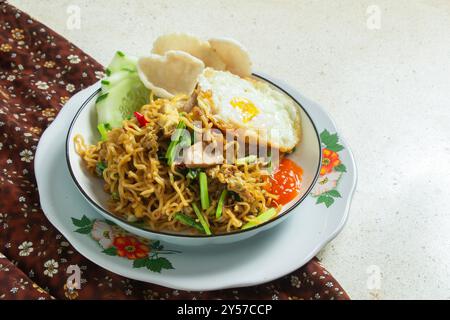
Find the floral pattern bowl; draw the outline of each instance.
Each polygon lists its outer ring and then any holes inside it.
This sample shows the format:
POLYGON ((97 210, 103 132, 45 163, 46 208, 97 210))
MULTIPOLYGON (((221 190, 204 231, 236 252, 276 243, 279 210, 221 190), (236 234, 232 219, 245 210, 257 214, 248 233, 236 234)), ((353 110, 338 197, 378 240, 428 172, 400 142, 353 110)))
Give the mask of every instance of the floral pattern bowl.
POLYGON ((95 101, 98 94, 99 83, 84 90, 69 100, 66 107, 79 109, 70 125, 66 141, 66 158, 70 174, 77 187, 88 203, 104 217, 115 222, 123 228, 144 238, 155 239, 181 245, 225 244, 243 240, 252 237, 260 232, 268 230, 285 220, 297 206, 301 206, 303 201, 307 198, 320 174, 321 166, 321 144, 318 131, 314 122, 308 112, 293 96, 282 87, 260 76, 254 75, 261 81, 265 81, 275 89, 291 98, 300 110, 301 120, 302 140, 288 157, 301 166, 303 170, 301 188, 299 194, 282 208, 278 216, 269 221, 250 229, 241 230, 228 233, 209 236, 180 233, 174 233, 151 230, 138 223, 132 223, 113 214, 108 207, 110 196, 103 190, 103 180, 93 176, 86 169, 82 160, 75 150, 74 135, 81 134, 87 143, 94 144, 100 139, 96 129, 97 118, 95 107, 95 101))

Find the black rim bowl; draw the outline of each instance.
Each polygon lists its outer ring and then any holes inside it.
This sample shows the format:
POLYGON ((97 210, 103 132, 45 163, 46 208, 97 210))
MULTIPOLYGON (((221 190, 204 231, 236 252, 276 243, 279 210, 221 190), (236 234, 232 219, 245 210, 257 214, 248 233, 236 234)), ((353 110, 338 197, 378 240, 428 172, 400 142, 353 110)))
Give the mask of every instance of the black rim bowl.
POLYGON ((79 115, 89 103, 100 91, 100 89, 97 90, 84 101, 71 123, 66 138, 66 161, 71 177, 78 189, 83 195, 87 201, 99 211, 128 225, 146 232, 170 237, 181 238, 210 238, 231 236, 257 230, 282 218, 292 211, 308 196, 316 183, 319 176, 322 159, 321 142, 319 133, 314 122, 309 114, 301 104, 290 94, 278 85, 267 79, 257 74, 252 75, 263 80, 276 88, 288 96, 299 106, 309 119, 312 125, 319 143, 319 160, 315 175, 310 185, 304 194, 289 208, 276 217, 252 228, 234 231, 228 233, 208 235, 202 235, 178 234, 160 231, 156 231, 138 226, 120 217, 115 215, 97 204, 84 190, 77 180, 72 170, 69 158, 69 138, 72 132, 73 126, 79 115))

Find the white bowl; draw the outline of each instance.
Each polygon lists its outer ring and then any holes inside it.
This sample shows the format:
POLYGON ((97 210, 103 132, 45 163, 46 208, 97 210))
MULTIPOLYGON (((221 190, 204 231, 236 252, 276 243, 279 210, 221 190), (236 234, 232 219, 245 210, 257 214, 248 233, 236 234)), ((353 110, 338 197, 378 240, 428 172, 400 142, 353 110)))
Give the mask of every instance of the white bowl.
MULTIPOLYGON (((103 190, 103 180, 94 176, 87 171, 81 158, 76 152, 73 139, 76 134, 81 134, 84 138, 86 143, 95 144, 100 138, 97 129, 97 116, 95 108, 95 100, 100 91, 100 82, 86 89, 93 92, 87 99, 79 101, 71 101, 80 106, 69 128, 66 140, 66 159, 70 174, 77 188, 92 207, 107 219, 111 220, 126 230, 142 237, 150 239, 156 239, 180 245, 188 245, 221 244, 234 242, 246 239, 273 227, 286 219, 294 208, 300 205, 310 192, 318 178, 321 165, 321 145, 318 132, 311 118, 302 106, 282 88, 260 76, 254 75, 257 79, 267 82, 274 88, 290 97, 300 109, 302 125, 302 141, 288 157, 303 168, 302 185, 299 195, 283 207, 279 215, 275 218, 254 228, 222 234, 208 236, 202 235, 180 234, 150 230, 139 227, 113 214, 108 208, 109 194, 103 190)), ((72 98, 78 100, 77 95, 72 98)))

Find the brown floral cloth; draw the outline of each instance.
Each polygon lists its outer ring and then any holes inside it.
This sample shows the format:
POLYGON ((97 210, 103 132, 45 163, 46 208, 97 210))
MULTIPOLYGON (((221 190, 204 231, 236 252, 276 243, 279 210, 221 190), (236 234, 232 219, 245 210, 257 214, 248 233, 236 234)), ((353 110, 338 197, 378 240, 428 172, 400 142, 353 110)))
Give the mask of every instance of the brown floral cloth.
POLYGON ((291 274, 270 283, 251 287, 210 292, 186 292, 128 279, 112 273, 92 263, 79 254, 49 222, 44 215, 39 204, 39 198, 34 176, 33 160, 39 138, 48 125, 52 122, 69 97, 103 77, 103 67, 93 59, 50 29, 4 1, 0 0, 0 195, 0 299, 195 299, 349 299, 348 295, 316 259, 291 274), (81 289, 68 289, 66 285, 68 275, 66 271, 69 265, 78 265, 82 272, 81 289))

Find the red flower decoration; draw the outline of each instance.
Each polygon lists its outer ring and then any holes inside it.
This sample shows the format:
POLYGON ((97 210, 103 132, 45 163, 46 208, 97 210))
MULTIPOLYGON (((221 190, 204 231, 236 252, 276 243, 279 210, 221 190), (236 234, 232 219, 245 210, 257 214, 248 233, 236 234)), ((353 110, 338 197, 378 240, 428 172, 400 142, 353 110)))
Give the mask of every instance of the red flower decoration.
POLYGON ((122 257, 126 257, 128 259, 133 260, 143 258, 147 256, 149 252, 149 248, 145 245, 138 241, 136 238, 127 236, 120 236, 115 238, 113 244, 117 249, 117 254, 122 257))
POLYGON ((324 175, 330 173, 333 169, 333 168, 337 166, 341 163, 339 157, 338 153, 335 152, 325 148, 324 147, 323 152, 322 166, 320 170, 320 175, 324 175))

